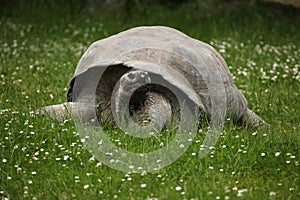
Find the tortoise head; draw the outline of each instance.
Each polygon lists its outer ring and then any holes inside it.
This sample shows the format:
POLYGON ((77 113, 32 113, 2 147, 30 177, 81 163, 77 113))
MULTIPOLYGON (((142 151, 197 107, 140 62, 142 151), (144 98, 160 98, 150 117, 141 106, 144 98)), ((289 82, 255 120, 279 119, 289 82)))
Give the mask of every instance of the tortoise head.
POLYGON ((128 73, 125 73, 120 79, 120 87, 127 91, 132 92, 138 88, 138 87, 146 84, 151 83, 151 79, 149 73, 145 71, 141 70, 132 70, 128 73))

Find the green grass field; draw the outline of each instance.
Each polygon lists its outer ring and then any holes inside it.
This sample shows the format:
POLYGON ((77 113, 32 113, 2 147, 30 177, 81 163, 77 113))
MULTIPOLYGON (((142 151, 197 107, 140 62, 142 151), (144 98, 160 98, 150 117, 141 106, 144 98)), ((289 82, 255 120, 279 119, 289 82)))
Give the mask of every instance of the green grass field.
MULTIPOLYGON (((0 199, 7 199, 205 199, 300 199, 300 150, 300 15, 262 5, 238 5, 218 4, 211 1, 212 6, 196 6, 192 4, 169 7, 135 5, 131 10, 116 12, 103 11, 99 16, 91 17, 77 5, 61 5, 53 3, 28 5, 23 3, 0 15, 0 189, 0 199), (204 135, 199 133, 188 150, 173 164, 154 173, 133 174, 114 170, 94 159, 81 142, 72 120, 66 120, 62 123, 48 117, 34 114, 34 111, 43 106, 65 102, 68 83, 82 54, 92 42, 138 25, 167 25, 178 29, 190 36, 211 44, 225 59, 235 79, 235 83, 247 98, 250 108, 273 126, 272 130, 268 132, 260 129, 246 130, 229 124, 225 128, 213 151, 203 159, 199 159, 197 155, 204 135)), ((111 140, 115 141, 123 137, 115 131, 111 140)), ((146 148, 158 148, 154 145, 146 148)))

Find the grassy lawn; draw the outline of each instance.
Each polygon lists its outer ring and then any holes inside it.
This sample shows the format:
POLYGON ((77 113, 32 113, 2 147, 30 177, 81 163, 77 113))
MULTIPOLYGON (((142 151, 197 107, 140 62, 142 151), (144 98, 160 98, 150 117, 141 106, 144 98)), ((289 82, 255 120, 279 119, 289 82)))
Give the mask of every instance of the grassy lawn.
MULTIPOLYGON (((100 15, 91 17, 76 4, 62 5, 53 3, 28 5, 23 3, 0 15, 0 183, 0 199, 21 199, 283 199, 300 199, 300 103, 300 15, 262 5, 243 5, 214 4, 210 6, 196 6, 192 4, 164 7, 154 5, 147 7, 139 3, 132 9, 120 12, 102 10, 100 15), (114 170, 95 160, 82 143, 72 120, 68 118, 62 123, 50 118, 35 114, 34 111, 43 106, 65 102, 68 83, 74 72, 77 63, 88 46, 93 42, 119 32, 140 25, 167 25, 178 29, 190 36, 211 44, 225 59, 235 79, 235 83, 248 99, 249 107, 274 127, 268 132, 259 129, 245 130, 232 125, 226 126, 213 151, 202 160, 197 155, 204 135, 199 133, 188 150, 177 161, 155 173, 134 174, 114 170)), ((121 133, 115 132, 112 137, 113 142, 123 137, 121 133)))

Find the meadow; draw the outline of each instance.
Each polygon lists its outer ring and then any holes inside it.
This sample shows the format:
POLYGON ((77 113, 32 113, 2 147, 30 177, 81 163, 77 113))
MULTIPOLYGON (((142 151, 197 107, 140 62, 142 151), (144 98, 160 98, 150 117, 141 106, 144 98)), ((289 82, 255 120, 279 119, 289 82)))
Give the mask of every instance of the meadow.
MULTIPOLYGON (((170 199, 283 199, 300 199, 300 103, 300 11, 271 7, 267 5, 242 3, 232 4, 211 1, 207 4, 196 5, 193 3, 171 6, 135 4, 131 9, 117 11, 99 10, 99 15, 91 16, 77 3, 64 5, 56 1, 26 5, 24 1, 0 15, 0 178, 0 199, 170 199), (249 130, 227 123, 214 149, 205 158, 199 159, 197 155, 204 137, 200 130, 187 151, 171 165, 156 172, 136 174, 119 171, 110 168, 95 159, 86 149, 79 137, 72 118, 61 122, 34 112, 42 106, 65 102, 69 82, 80 58, 89 45, 95 41, 130 28, 142 25, 164 25, 176 28, 190 36, 210 44, 224 57, 234 77, 235 83, 248 100, 249 107, 271 125, 272 129, 268 131, 258 128, 249 130)), ((122 133, 114 132, 112 139, 116 144, 122 144, 122 133)), ((149 150, 158 148, 150 145, 149 150)))

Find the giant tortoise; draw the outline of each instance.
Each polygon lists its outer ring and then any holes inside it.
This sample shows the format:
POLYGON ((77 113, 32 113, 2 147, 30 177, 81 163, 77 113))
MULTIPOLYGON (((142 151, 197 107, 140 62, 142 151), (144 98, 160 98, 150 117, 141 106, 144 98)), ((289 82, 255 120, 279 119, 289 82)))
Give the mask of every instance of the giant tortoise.
POLYGON ((238 123, 247 127, 268 126, 262 119, 248 108, 246 99, 235 85, 231 74, 225 61, 215 49, 207 44, 192 38, 175 29, 162 26, 144 26, 130 29, 107 38, 94 42, 86 51, 80 60, 71 81, 67 96, 68 103, 49 106, 42 108, 42 112, 47 113, 56 118, 60 119, 69 114, 73 115, 80 114, 80 120, 87 122, 96 120, 101 126, 111 122, 126 122, 132 120, 141 126, 151 123, 157 130, 176 121, 180 118, 181 103, 185 102, 189 105, 193 105, 206 115, 210 125, 213 125, 212 118, 217 125, 221 127, 225 117, 232 119, 233 123, 238 123))

